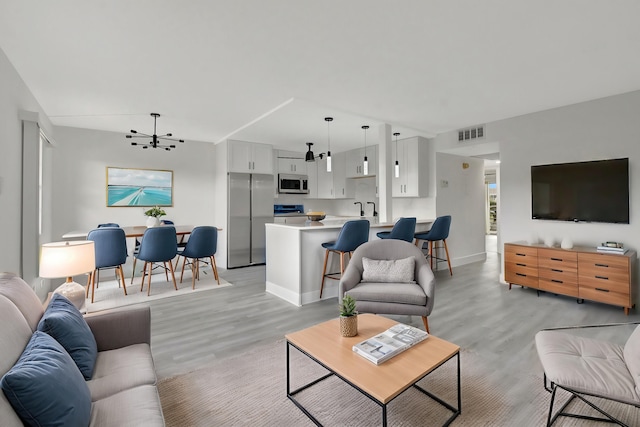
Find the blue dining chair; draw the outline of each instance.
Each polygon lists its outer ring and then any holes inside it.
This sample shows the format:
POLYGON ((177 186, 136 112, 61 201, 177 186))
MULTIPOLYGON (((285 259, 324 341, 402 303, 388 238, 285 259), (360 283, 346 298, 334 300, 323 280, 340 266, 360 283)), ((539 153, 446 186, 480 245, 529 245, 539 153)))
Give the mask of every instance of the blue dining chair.
POLYGON ((216 281, 220 284, 217 268, 214 256, 217 250, 217 239, 218 235, 217 228, 212 226, 198 226, 193 229, 185 247, 178 255, 184 258, 183 261, 180 279, 180 283, 182 283, 185 265, 190 258, 192 274, 192 289, 195 289, 195 279, 199 279, 199 262, 201 258, 209 258, 211 261, 211 265, 216 281))
MULTIPOLYGON (((178 244, 178 249, 179 251, 185 247, 186 247, 185 235, 181 235, 179 240, 177 244, 178 244)), ((174 221, 165 219, 161 221, 162 224, 167 225, 174 225, 174 221)), ((177 268, 178 262, 180 260, 176 261, 176 265, 175 268, 177 268)))
MULTIPOLYGON (((122 283, 125 296, 127 293, 122 265, 126 263, 127 255, 127 249, 125 232, 123 229, 114 227, 102 227, 90 231, 87 236, 87 240, 94 240, 95 254, 95 268, 90 277, 91 289, 91 302, 94 303, 95 292, 95 288, 99 281, 99 272, 104 269, 115 268, 116 278, 119 284, 122 283)), ((88 298, 89 288, 87 285, 86 295, 88 298)))
POLYGON ((342 227, 336 241, 321 243, 322 247, 326 249, 323 270, 320 294, 321 299, 325 278, 339 280, 344 272, 345 268, 344 257, 345 253, 349 253, 349 258, 356 248, 362 244, 368 241, 370 224, 367 219, 347 221, 342 227), (328 258, 330 253, 335 253, 340 255, 340 272, 330 273, 326 273, 328 258), (337 275, 341 275, 338 277, 333 277, 337 275))
POLYGON ((385 239, 392 239, 403 240, 412 243, 414 238, 415 231, 416 225, 416 217, 409 217, 407 218, 399 218, 394 225, 391 231, 385 231, 376 233, 378 238, 385 239))
POLYGON ((428 241, 429 243, 429 247, 427 256, 431 258, 431 267, 433 270, 433 261, 436 260, 436 269, 437 267, 437 262, 447 260, 450 275, 452 275, 452 271, 448 249, 446 241, 449 234, 451 222, 451 216, 448 215, 437 217, 429 231, 416 233, 414 236, 416 240, 416 246, 421 247, 419 242, 428 241), (437 257, 437 249, 444 249, 446 254, 446 259, 437 257), (441 241, 443 242, 443 246, 438 246, 437 242, 441 241), (434 246, 434 241, 437 244, 434 246))
MULTIPOLYGON (((176 230, 174 226, 150 227, 144 232, 138 253, 134 255, 135 259, 139 259, 144 261, 142 281, 141 284, 141 291, 143 290, 145 278, 147 274, 147 265, 148 267, 148 295, 150 295, 150 290, 152 267, 153 263, 163 263, 167 280, 169 281, 167 270, 167 261, 169 265, 168 269, 171 273, 174 288, 178 291, 172 261, 177 254, 177 247, 176 230)), ((132 277, 132 282, 135 272, 135 268, 132 277)))
POLYGON ((115 223, 100 223, 102 224, 98 224, 97 228, 102 228, 113 227, 118 228, 120 227, 119 224, 115 223))

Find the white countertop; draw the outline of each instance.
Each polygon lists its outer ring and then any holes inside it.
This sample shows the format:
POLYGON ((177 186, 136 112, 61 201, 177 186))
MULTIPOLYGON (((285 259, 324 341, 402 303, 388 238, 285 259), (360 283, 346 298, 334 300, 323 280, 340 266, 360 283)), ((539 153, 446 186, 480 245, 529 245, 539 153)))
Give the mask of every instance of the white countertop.
MULTIPOLYGON (((321 221, 306 221, 303 223, 286 224, 270 223, 265 225, 269 226, 278 227, 283 227, 291 229, 297 229, 303 231, 338 229, 342 228, 345 222, 352 220, 366 219, 370 221, 370 228, 388 228, 393 227, 394 222, 385 222, 383 223, 379 222, 377 217, 328 217, 321 221)), ((433 223, 434 219, 418 219, 417 224, 433 223)))

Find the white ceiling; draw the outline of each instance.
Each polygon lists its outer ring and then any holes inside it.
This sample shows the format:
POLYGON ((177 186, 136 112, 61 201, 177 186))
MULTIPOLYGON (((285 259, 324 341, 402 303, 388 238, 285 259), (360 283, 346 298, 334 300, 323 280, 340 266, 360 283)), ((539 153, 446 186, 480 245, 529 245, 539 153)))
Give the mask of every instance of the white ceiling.
POLYGON ((178 138, 214 142, 227 138, 273 143, 277 147, 304 151, 306 140, 318 144, 314 151, 324 151, 327 139, 326 115, 335 117, 331 125, 332 150, 340 151, 362 145, 362 125, 390 124, 405 137, 416 135, 431 136, 454 129, 640 89, 640 24, 640 2, 632 0, 501 0, 401 0, 225 0, 109 0, 0 0, 0 45, 55 125, 127 132, 130 128, 150 134, 154 125, 149 113, 159 112, 158 133, 172 132, 178 138))

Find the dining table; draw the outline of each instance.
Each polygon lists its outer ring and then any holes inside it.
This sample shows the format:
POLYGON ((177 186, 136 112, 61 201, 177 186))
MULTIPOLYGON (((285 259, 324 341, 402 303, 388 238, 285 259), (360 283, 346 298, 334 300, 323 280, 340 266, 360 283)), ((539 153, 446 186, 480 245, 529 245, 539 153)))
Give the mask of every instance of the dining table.
MULTIPOLYGON (((147 227, 143 225, 141 226, 127 226, 121 227, 125 232, 125 236, 128 238, 133 238, 142 237, 147 228, 147 227)), ((80 240, 85 239, 90 231, 71 231, 62 235, 62 239, 67 240, 80 240)), ((175 227, 177 236, 185 236, 190 234, 194 227, 195 226, 189 225, 172 225, 175 227)), ((161 228, 166 225, 160 225, 161 228)), ((222 230, 219 227, 218 230, 222 230)))

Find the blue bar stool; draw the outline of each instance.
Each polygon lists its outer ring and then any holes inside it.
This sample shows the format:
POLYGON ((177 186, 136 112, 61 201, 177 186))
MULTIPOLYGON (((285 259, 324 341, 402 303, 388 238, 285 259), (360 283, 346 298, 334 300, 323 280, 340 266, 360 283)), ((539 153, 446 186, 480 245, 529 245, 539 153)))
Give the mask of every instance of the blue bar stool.
POLYGON ((348 253, 351 258, 351 253, 360 245, 368 241, 370 224, 368 220, 359 220, 347 221, 341 229, 336 241, 322 243, 322 247, 326 248, 323 270, 323 274, 320 293, 320 299, 322 296, 324 282, 327 277, 334 280, 339 280, 343 274, 345 269, 344 262, 344 254, 348 253), (330 252, 336 253, 340 255, 340 272, 330 273, 326 273, 328 258, 330 252), (340 277, 332 277, 339 274, 340 277))
POLYGON ((416 240, 416 246, 420 247, 420 241, 429 241, 429 250, 427 256, 431 257, 431 267, 433 271, 433 260, 436 259, 436 269, 438 261, 444 261, 445 259, 437 257, 437 250, 444 248, 446 255, 446 259, 448 266, 451 275, 452 275, 452 271, 446 239, 448 237, 451 223, 451 216, 449 215, 437 217, 429 231, 417 233, 414 236, 416 240), (437 244, 438 240, 443 242, 443 246, 438 246, 437 244), (436 242, 435 248, 434 246, 434 242, 436 242))
POLYGON ((414 238, 415 230, 417 221, 415 217, 409 217, 407 218, 399 218, 390 232, 389 231, 379 232, 377 233, 377 237, 384 239, 392 239, 403 240, 412 243, 414 238))

